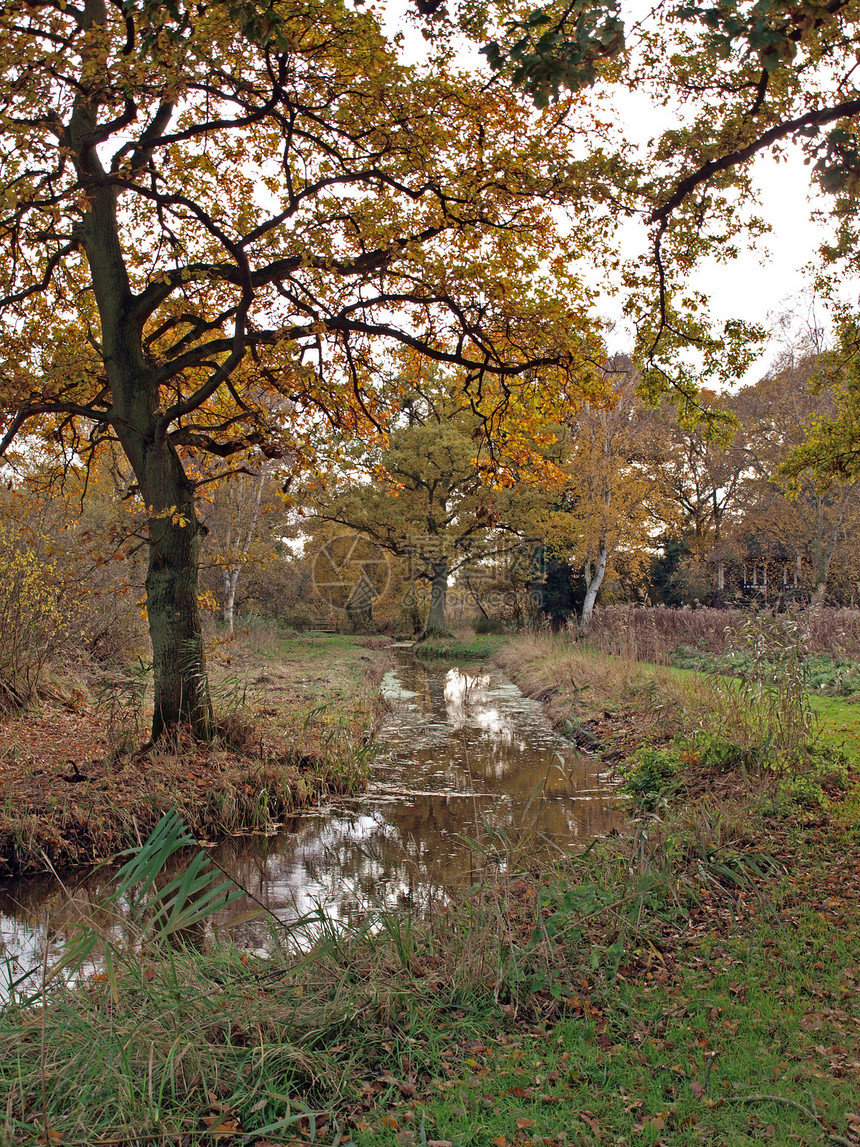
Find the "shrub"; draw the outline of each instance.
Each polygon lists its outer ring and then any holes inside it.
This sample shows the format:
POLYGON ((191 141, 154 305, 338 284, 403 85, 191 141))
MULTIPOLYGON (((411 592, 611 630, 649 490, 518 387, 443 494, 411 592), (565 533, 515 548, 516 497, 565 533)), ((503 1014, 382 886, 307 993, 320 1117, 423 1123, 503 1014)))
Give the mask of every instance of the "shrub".
POLYGON ((500 618, 490 617, 481 614, 474 620, 474 632, 478 635, 502 635, 509 631, 510 625, 500 618))
POLYGON ((45 665, 50 655, 60 647, 66 636, 66 614, 62 606, 60 588, 53 563, 42 556, 10 524, 2 523, 0 527, 0 691, 0 709, 8 710, 29 704, 36 695, 45 665))
POLYGON ((816 719, 810 704, 805 653, 808 635, 798 621, 786 615, 775 617, 760 615, 746 621, 738 634, 738 646, 749 656, 749 667, 740 679, 740 693, 748 703, 746 708, 751 744, 762 747, 768 754, 772 765, 808 763, 809 749, 816 736, 816 719))
POLYGON ((760 764, 760 748, 754 745, 743 745, 727 737, 699 729, 692 738, 693 750, 700 765, 705 769, 712 772, 727 773, 738 769, 747 771, 760 764))

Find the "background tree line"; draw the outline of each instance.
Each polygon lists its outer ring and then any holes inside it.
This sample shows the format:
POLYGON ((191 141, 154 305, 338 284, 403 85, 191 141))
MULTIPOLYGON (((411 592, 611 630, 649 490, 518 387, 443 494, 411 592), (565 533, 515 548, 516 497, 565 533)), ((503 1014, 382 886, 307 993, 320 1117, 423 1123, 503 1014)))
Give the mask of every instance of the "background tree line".
MULTIPOLYGON (((483 632, 571 622, 588 629, 596 603, 790 608, 809 604, 854 605, 860 592, 860 492, 851 480, 823 485, 798 468, 798 453, 839 411, 829 357, 804 349, 788 352, 758 383, 721 395, 706 395, 718 421, 689 421, 668 401, 650 405, 641 396, 632 360, 618 355, 605 362, 609 397, 541 426, 532 423, 530 450, 522 449, 520 423, 502 424, 491 455, 455 375, 438 371, 409 385, 395 379, 403 410, 386 434, 347 443, 317 422, 302 449, 279 461, 248 455, 240 472, 200 488, 199 515, 202 527, 200 598, 210 639, 266 616, 292 628, 435 636, 464 623, 483 632)), ((65 648, 106 667, 152 656, 144 621, 147 537, 145 516, 133 494, 134 476, 121 452, 105 442, 87 464, 67 469, 62 494, 57 493, 58 454, 35 455, 3 492, 4 687, 10 700, 24 700, 44 659, 65 648)))

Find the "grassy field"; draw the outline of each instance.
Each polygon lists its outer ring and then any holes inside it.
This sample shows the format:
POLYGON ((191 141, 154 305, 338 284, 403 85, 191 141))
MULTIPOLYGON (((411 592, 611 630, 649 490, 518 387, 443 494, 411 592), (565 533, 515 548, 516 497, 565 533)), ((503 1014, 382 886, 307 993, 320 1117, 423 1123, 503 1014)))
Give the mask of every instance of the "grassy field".
POLYGON ((467 897, 439 909, 429 922, 389 915, 366 933, 333 935, 303 961, 283 949, 266 962, 227 948, 208 956, 150 951, 143 960, 121 956, 82 990, 48 992, 47 1005, 7 1010, 0 1020, 0 1085, 7 1143, 181 1143, 348 1143, 363 1147, 426 1142, 481 1147, 486 1144, 719 1144, 856 1142, 858 1063, 856 929, 860 926, 856 823, 837 853, 830 825, 785 832, 778 849, 789 870, 765 881, 736 863, 735 880, 725 879, 728 842, 704 864, 659 865, 608 847, 540 872, 488 878, 467 897))
MULTIPOLYGON (((440 900, 429 917, 381 913, 355 932, 317 924, 316 943, 299 954, 295 939, 275 929, 271 959, 223 947, 206 955, 152 943, 143 953, 117 948, 111 967, 74 990, 52 985, 0 1017, 0 1142, 87 1144, 307 1144, 366 1147, 524 1147, 608 1144, 633 1145, 860 1144, 860 983, 856 939, 860 922, 860 787, 855 770, 830 751, 817 758, 801 751, 794 767, 812 769, 823 803, 781 775, 786 760, 751 740, 764 725, 700 675, 681 674, 572 649, 557 642, 524 639, 505 645, 498 657, 530 693, 542 697, 557 724, 623 769, 633 817, 630 831, 547 865, 491 857, 475 886, 440 900), (729 734, 748 738, 739 756, 726 750, 729 734), (701 739, 715 725, 721 741, 701 739)), ((845 738, 855 726, 851 706, 823 704, 829 737, 845 738)))
POLYGON ((140 841, 168 808, 177 808, 198 835, 209 838, 238 830, 270 831, 281 816, 329 791, 354 791, 365 782, 368 745, 379 711, 378 684, 389 661, 381 643, 328 634, 284 637, 273 627, 261 626, 212 643, 209 658, 217 737, 204 745, 185 735, 143 750, 149 718, 145 693, 131 670, 110 680, 65 680, 46 697, 39 709, 20 713, 0 725, 0 875, 98 861, 140 841))

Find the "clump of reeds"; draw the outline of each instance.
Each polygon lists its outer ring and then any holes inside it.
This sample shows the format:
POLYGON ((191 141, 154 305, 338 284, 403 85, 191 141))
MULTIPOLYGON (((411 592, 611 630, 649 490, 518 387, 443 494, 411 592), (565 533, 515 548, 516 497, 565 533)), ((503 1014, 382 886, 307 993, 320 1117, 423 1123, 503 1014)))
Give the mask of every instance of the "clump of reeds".
MULTIPOLYGON (((682 646, 720 655, 734 646, 753 613, 738 609, 648 607, 620 604, 605 607, 595 612, 587 639, 587 643, 602 651, 631 660, 666 665, 682 646)), ((805 634, 807 653, 827 653, 851 660, 860 659, 860 610, 845 608, 820 608, 801 609, 793 615, 805 634)), ((764 616, 771 616, 770 611, 762 610, 764 616)))

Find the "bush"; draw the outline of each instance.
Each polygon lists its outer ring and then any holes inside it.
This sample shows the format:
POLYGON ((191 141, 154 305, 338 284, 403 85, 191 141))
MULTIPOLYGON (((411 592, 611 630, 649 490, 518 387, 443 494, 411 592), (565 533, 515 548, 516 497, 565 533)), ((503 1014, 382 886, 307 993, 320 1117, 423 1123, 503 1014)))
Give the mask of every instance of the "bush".
POLYGON ((503 619, 485 616, 484 614, 480 614, 474 621, 474 631, 476 635, 503 635, 509 630, 510 626, 503 619))
POLYGON ((760 747, 753 745, 742 745, 732 739, 716 734, 700 730, 692 737, 692 747, 698 763, 708 771, 722 773, 730 772, 738 769, 748 771, 760 764, 761 754, 760 747))
POLYGON ((36 695, 45 665, 50 655, 61 646, 66 637, 66 615, 61 603, 60 587, 54 565, 29 545, 15 528, 5 523, 0 525, 0 690, 0 709, 10 710, 30 703, 36 695))

